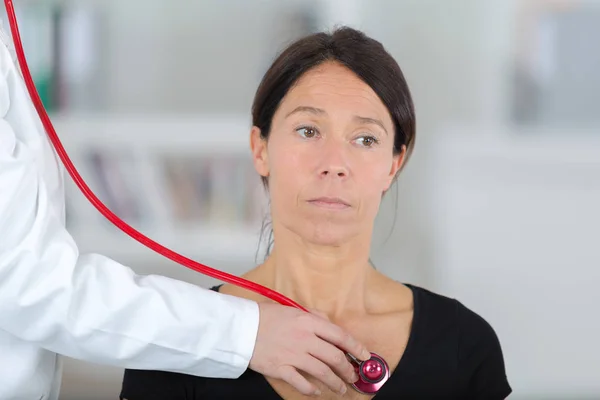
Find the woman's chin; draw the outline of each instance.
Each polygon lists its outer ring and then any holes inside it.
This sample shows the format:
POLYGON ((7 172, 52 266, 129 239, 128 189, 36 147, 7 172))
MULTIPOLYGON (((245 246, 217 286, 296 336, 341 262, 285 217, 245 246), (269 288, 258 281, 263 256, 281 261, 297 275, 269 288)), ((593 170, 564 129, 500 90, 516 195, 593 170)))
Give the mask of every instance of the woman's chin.
POLYGON ((358 232, 356 232, 345 224, 338 224, 326 223, 324 224, 318 224, 312 227, 311 231, 305 236, 306 240, 312 244, 319 246, 330 247, 339 247, 350 242, 352 238, 356 237, 358 232))
MULTIPOLYGON (((312 246, 331 247, 340 247, 355 242, 358 238, 367 235, 364 225, 357 223, 356 219, 339 221, 340 220, 320 218, 313 215, 297 214, 293 220, 281 221, 284 228, 282 232, 288 231, 298 238, 303 242, 312 246)), ((371 242, 370 238, 366 241, 371 242)))

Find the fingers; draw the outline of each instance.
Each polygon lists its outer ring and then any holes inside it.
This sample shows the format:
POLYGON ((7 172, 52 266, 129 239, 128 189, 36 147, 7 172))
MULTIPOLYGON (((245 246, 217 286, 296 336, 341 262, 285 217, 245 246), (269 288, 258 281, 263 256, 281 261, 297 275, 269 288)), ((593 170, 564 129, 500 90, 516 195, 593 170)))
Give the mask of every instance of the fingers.
POLYGON ((280 379, 286 382, 293 387, 298 391, 304 395, 308 396, 315 395, 317 396, 321 394, 319 390, 298 372, 294 367, 288 366, 282 366, 280 369, 280 379))
POLYGON ((359 360, 363 361, 367 360, 371 357, 371 353, 360 343, 348 333, 338 326, 320 318, 317 318, 315 329, 317 335, 328 342, 338 347, 342 350, 352 355, 359 360))
POLYGON ((335 374, 330 367, 316 358, 315 358, 308 355, 298 360, 297 364, 297 368, 303 371, 323 383, 335 393, 344 394, 347 390, 346 383, 335 374))
POLYGON ((343 351, 331 344, 319 338, 317 338, 311 346, 310 354, 322 362, 329 367, 332 368, 335 374, 349 383, 353 383, 357 381, 358 377, 355 371, 353 364, 347 359, 346 355, 343 351))
POLYGON ((357 379, 353 366, 346 356, 346 352, 360 360, 370 359, 370 353, 357 341, 342 329, 327 320, 327 316, 320 313, 308 313, 281 306, 264 303, 260 305, 260 321, 254 353, 249 365, 251 369, 269 377, 283 380, 304 395, 315 395, 318 388, 307 379, 313 378, 324 384, 335 393, 343 393, 348 389, 345 382, 354 383, 357 379))

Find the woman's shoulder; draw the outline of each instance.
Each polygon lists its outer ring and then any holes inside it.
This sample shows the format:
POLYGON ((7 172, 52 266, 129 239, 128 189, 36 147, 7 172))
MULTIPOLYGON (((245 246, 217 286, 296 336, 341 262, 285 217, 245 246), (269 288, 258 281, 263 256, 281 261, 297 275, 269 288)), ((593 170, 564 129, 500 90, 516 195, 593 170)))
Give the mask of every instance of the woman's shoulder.
POLYGON ((415 313, 418 314, 417 318, 435 331, 446 330, 451 330, 455 332, 454 338, 459 341, 461 346, 470 345, 477 345, 481 347, 493 346, 497 346, 499 342, 496 332, 490 323, 482 316, 469 307, 464 304, 458 299, 434 292, 428 289, 414 285, 407 284, 408 287, 412 289, 414 298, 415 308, 415 313))
POLYGON ((498 341, 497 335, 491 324, 482 316, 456 298, 449 297, 418 286, 407 284, 408 287, 412 289, 416 308, 420 318, 424 318, 431 324, 435 321, 439 324, 445 324, 454 326, 458 331, 459 337, 462 343, 469 340, 475 340, 492 345, 496 345, 498 341))
POLYGON ((416 328, 422 339, 421 343, 428 343, 428 349, 440 353, 454 354, 453 358, 446 360, 469 381, 471 386, 469 390, 482 396, 477 398, 505 398, 511 391, 506 375, 504 357, 499 338, 494 328, 484 317, 465 305, 459 300, 413 285, 408 285, 414 292, 416 328))

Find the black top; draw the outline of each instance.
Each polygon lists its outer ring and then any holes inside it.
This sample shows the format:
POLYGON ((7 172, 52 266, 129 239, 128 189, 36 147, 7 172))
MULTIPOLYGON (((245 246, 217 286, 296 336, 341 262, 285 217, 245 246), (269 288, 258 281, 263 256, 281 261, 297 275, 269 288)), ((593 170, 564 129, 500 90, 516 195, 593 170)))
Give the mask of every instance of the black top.
MULTIPOLYGON (((512 391, 506 377, 502 350, 495 331, 484 319, 457 301, 411 285, 407 285, 414 293, 414 310, 412 328, 407 346, 400 362, 388 380, 376 395, 374 399, 470 399, 493 400, 505 399, 512 391)), ((282 400, 262 375, 249 369, 236 379, 203 378, 180 374, 155 371, 125 370, 121 399, 136 400, 155 400, 240 399, 282 400)), ((218 291, 219 287, 212 288, 218 291)))

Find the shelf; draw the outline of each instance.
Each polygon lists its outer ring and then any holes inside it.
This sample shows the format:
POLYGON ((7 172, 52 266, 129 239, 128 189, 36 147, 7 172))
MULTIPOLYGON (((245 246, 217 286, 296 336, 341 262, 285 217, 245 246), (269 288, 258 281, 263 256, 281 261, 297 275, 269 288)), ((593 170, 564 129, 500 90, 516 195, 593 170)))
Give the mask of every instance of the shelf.
MULTIPOLYGON (((211 262, 254 264, 259 243, 259 230, 247 228, 237 230, 231 229, 195 229, 160 230, 162 231, 138 229, 141 233, 171 250, 200 263, 211 262)), ((69 228, 69 230, 77 242, 81 252, 99 253, 120 262, 141 264, 163 262, 168 264, 172 261, 156 253, 123 232, 107 229, 96 226, 92 229, 69 228)))
MULTIPOLYGON (((128 221, 145 221, 131 224, 150 239, 192 260, 219 268, 249 267, 254 266, 259 245, 263 195, 259 179, 247 166, 251 167, 249 143, 250 121, 238 115, 156 115, 152 117, 131 115, 55 115, 51 118, 60 139, 77 168, 92 190, 116 215, 128 221)), ((89 204, 72 182, 66 182, 70 216, 69 229, 82 252, 98 253, 140 270, 152 270, 157 265, 168 265, 174 262, 158 254, 112 226, 89 204)))
POLYGON ((437 190, 440 185, 463 185, 468 180, 472 183, 477 182, 482 187, 492 188, 505 186, 518 191, 522 187, 550 190, 561 188, 565 190, 600 190, 600 135, 590 130, 566 130, 498 128, 490 129, 471 127, 458 127, 441 131, 431 150, 431 173, 438 177, 444 176, 445 182, 438 183, 439 178, 435 179, 436 185, 432 189, 437 190))
POLYGON ((249 139, 251 124, 249 118, 238 115, 148 115, 92 115, 55 115, 50 117, 60 139, 67 151, 78 151, 83 147, 98 147, 112 149, 127 148, 125 149, 140 148, 147 150, 158 150, 162 153, 174 151, 178 154, 192 152, 196 154, 212 154, 222 149, 229 154, 250 154, 249 139))
POLYGON ((492 159, 531 164, 540 165, 563 165, 582 164, 600 167, 600 129, 556 129, 502 127, 468 126, 457 126, 443 129, 435 140, 436 147, 443 154, 451 154, 454 159, 492 159))

